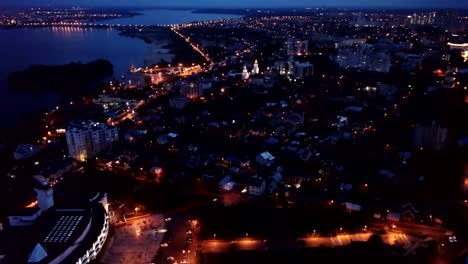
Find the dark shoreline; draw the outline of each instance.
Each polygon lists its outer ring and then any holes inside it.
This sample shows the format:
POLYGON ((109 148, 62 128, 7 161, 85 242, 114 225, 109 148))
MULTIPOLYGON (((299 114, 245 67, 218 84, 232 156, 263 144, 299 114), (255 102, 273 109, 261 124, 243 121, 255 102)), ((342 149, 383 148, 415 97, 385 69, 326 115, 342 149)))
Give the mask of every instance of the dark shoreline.
POLYGON ((249 12, 244 9, 196 9, 192 11, 192 13, 205 14, 217 14, 230 15, 247 16, 249 12))
POLYGON ((70 96, 84 95, 93 91, 95 86, 104 79, 113 75, 113 66, 111 62, 101 59, 85 63, 78 63, 74 62, 62 65, 32 65, 25 70, 13 72, 8 75, 8 87, 17 94, 39 95, 49 92, 56 92, 61 95, 70 96))
POLYGON ((161 38, 168 38, 167 32, 165 32, 164 28, 156 28, 154 29, 141 31, 137 29, 119 29, 119 35, 122 36, 139 39, 144 41, 146 44, 150 44, 156 42, 157 39, 161 38))
MULTIPOLYGON (((16 94, 35 97, 50 93, 56 93, 59 97, 59 106, 63 103, 94 94, 105 79, 112 75, 113 70, 113 66, 108 60, 97 60, 86 63, 70 63, 62 65, 46 66, 48 65, 33 65, 24 70, 10 73, 8 77, 17 76, 12 78, 22 77, 20 82, 13 86, 9 85, 6 87, 16 94), (24 85, 31 83, 35 85, 24 85), (45 73, 46 77, 41 76, 45 73), (61 82, 66 79, 66 82, 61 82)), ((46 105, 33 110, 23 112, 19 114, 14 123, 11 123, 9 127, 2 128, 0 132, 0 138, 5 140, 5 147, 9 152, 17 144, 24 142, 29 142, 34 143, 37 138, 43 133, 43 125, 42 121, 44 113, 50 110, 46 105)))
MULTIPOLYGON (((141 31, 137 29, 120 30, 120 35, 128 37, 135 38, 142 40, 148 44, 155 43, 162 38, 168 42, 162 48, 171 50, 168 52, 174 56, 172 62, 163 62, 166 63, 183 63, 183 64, 196 62, 197 63, 201 63, 205 62, 203 58, 197 53, 183 40, 166 27, 158 27, 158 28, 149 30, 145 30, 141 31)), ((157 64, 161 62, 155 61, 154 64, 157 64)))

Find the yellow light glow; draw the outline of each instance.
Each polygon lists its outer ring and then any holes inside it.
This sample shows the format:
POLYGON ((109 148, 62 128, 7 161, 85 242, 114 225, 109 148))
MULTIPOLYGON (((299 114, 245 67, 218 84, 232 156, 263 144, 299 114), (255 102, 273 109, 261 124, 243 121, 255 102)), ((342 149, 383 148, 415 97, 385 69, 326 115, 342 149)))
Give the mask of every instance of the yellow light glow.
POLYGON ((26 206, 24 207, 27 208, 31 208, 35 207, 38 203, 37 199, 36 201, 34 201, 26 206))
POLYGON ((81 154, 80 152, 79 159, 82 161, 86 161, 87 157, 86 152, 82 152, 81 154))
POLYGON ((463 51, 461 55, 464 59, 464 62, 467 62, 468 60, 468 51, 463 51))

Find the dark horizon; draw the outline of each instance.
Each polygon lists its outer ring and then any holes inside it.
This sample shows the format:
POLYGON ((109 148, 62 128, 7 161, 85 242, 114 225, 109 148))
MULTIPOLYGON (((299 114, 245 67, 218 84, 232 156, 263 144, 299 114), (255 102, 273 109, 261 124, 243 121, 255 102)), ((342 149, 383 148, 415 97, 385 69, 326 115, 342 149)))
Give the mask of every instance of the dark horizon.
POLYGON ((54 5, 25 5, 21 4, 17 5, 13 4, 0 4, 0 7, 14 9, 18 8, 22 9, 27 8, 71 8, 76 7, 83 8, 106 9, 115 9, 119 10, 123 9, 136 10, 152 9, 155 10, 159 9, 178 10, 246 10, 250 9, 263 10, 291 10, 295 9, 302 10, 314 9, 333 10, 380 10, 382 11, 389 10, 449 10, 468 11, 468 8, 452 7, 442 7, 400 6, 288 6, 278 7, 256 6, 233 6, 225 7, 185 6, 154 6, 148 5, 144 6, 132 5, 127 6, 113 5, 70 5, 66 4, 54 5))
POLYGON ((99 1, 79 0, 72 1, 58 0, 27 0, 23 1, 5 0, 0 5, 4 7, 76 7, 76 6, 83 7, 117 8, 168 8, 197 9, 247 9, 251 8, 260 9, 278 9, 309 8, 327 8, 350 9, 446 9, 455 9, 467 10, 467 5, 461 2, 444 2, 433 0, 422 1, 420 0, 412 0, 408 1, 402 0, 397 0, 393 1, 383 0, 370 1, 364 0, 356 1, 334 0, 327 1, 323 0, 310 1, 300 0, 293 1, 275 0, 266 1, 260 0, 253 2, 246 0, 240 0, 233 3, 227 3, 223 1, 209 0, 200 0, 195 4, 180 0, 173 0, 170 4, 160 3, 156 3, 146 0, 127 1, 127 0, 116 1, 104 0, 99 1))

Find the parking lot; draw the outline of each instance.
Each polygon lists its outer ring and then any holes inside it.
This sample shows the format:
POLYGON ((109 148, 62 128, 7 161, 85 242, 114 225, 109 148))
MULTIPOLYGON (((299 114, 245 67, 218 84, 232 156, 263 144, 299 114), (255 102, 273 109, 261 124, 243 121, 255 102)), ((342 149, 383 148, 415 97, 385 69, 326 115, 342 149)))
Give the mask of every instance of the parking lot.
POLYGON ((158 250, 164 234, 165 222, 162 215, 147 215, 128 220, 126 223, 115 227, 115 232, 112 237, 109 238, 107 247, 100 260, 104 263, 121 263, 144 264, 149 264, 158 250))
POLYGON ((195 249, 196 229, 194 223, 187 220, 190 220, 186 215, 182 213, 166 216, 167 220, 169 216, 170 221, 166 222, 167 231, 162 242, 164 246, 160 248, 158 252, 151 262, 157 264, 185 263, 195 263, 195 249), (193 232, 193 234, 189 233, 193 232))

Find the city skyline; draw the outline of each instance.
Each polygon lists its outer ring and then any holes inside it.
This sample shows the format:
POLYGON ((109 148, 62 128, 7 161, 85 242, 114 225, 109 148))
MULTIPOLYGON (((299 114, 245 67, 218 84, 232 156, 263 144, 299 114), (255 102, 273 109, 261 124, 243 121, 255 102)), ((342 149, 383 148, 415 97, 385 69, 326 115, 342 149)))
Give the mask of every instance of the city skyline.
POLYGON ((290 1, 284 0, 263 0, 253 1, 241 0, 234 2, 228 2, 221 0, 202 0, 194 4, 185 0, 175 0, 168 3, 161 2, 155 3, 149 0, 138 0, 134 1, 122 0, 115 1, 109 0, 91 1, 93 0, 75 0, 71 1, 61 0, 28 0, 19 2, 14 0, 4 0, 2 5, 9 6, 71 6, 75 5, 86 6, 92 6, 149 7, 176 7, 199 8, 263 8, 314 7, 352 7, 375 8, 462 8, 467 6, 461 1, 444 2, 433 0, 426 1, 420 0, 409 0, 411 1, 399 0, 392 1, 386 0, 371 1, 365 0, 352 1, 342 0, 330 0, 332 1, 318 0, 311 1, 303 0, 290 1))

